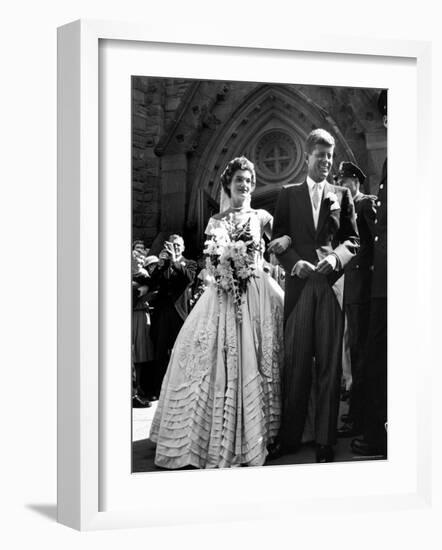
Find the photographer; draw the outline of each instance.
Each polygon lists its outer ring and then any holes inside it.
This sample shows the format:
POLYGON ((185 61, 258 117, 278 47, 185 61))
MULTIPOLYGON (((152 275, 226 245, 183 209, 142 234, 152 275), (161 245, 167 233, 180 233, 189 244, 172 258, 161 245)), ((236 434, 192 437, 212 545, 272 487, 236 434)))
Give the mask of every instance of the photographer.
POLYGON ((183 254, 185 247, 183 238, 179 235, 173 234, 165 242, 162 250, 159 255, 159 262, 151 274, 152 282, 157 290, 154 306, 154 311, 152 319, 152 335, 155 349, 156 371, 154 390, 155 396, 159 395, 163 378, 166 371, 171 351, 180 329, 189 311, 189 301, 190 287, 194 280, 197 268, 196 262, 185 258, 183 254))

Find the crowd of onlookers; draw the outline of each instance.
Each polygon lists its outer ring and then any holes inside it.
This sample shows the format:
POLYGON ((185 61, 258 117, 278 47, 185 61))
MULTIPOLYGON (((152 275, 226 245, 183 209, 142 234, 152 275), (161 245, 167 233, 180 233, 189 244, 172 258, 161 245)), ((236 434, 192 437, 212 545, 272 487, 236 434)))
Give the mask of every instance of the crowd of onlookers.
MULTIPOLYGON (((183 254, 185 247, 183 238, 177 234, 173 234, 165 241, 159 256, 151 255, 142 240, 134 240, 132 250, 132 304, 133 308, 132 331, 133 387, 132 401, 134 407, 149 407, 158 398, 174 342, 185 319, 204 291, 207 283, 205 264, 205 258, 201 255, 196 261, 186 258, 183 254)), ((265 262, 265 267, 283 288, 284 282, 284 270, 272 257, 272 261, 265 262)))
POLYGON ((158 398, 170 353, 177 335, 189 311, 197 267, 196 262, 183 257, 184 241, 180 235, 171 235, 158 256, 150 255, 142 241, 134 241, 132 253, 132 293, 133 315, 132 327, 133 373, 133 406, 138 407, 149 407, 150 402, 158 398))

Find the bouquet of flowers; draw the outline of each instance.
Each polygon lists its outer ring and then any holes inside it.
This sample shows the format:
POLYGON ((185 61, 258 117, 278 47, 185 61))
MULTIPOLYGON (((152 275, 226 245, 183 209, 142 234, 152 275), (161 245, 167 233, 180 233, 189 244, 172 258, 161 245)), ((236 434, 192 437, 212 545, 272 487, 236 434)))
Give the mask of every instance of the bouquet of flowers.
POLYGON ((208 273, 214 280, 220 296, 224 293, 229 293, 233 296, 239 321, 241 321, 241 304, 250 279, 256 275, 256 253, 261 250, 261 245, 255 242, 250 230, 250 219, 244 224, 236 223, 231 213, 221 226, 212 229, 208 239, 205 243, 204 253, 206 257, 206 268, 208 273))

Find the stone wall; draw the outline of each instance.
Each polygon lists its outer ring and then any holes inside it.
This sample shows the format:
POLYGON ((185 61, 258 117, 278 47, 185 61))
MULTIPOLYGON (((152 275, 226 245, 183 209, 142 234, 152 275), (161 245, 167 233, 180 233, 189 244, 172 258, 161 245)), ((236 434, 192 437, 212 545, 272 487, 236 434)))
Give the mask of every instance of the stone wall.
POLYGON ((132 201, 133 209, 132 213, 133 239, 143 239, 149 248, 160 230, 161 178, 161 160, 155 153, 155 148, 168 125, 172 122, 178 105, 189 84, 187 80, 173 79, 166 79, 155 77, 133 77, 132 82, 132 201))

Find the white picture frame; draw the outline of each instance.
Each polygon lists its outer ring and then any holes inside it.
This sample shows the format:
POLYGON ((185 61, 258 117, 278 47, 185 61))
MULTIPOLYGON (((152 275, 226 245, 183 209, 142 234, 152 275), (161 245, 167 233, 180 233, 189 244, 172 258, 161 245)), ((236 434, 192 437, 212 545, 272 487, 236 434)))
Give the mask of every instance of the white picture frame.
MULTIPOLYGON (((363 59, 373 57, 393 62, 403 59, 412 60, 416 68, 418 122, 415 157, 423 173, 428 165, 425 136, 429 134, 431 107, 429 87, 431 64, 431 44, 426 42, 387 40, 368 40, 340 35, 317 38, 297 34, 293 37, 281 36, 278 42, 267 43, 264 37, 238 38, 234 42, 215 31, 188 36, 185 29, 167 34, 141 24, 95 21, 77 21, 59 28, 58 46, 58 522, 80 530, 146 526, 207 521, 261 518, 266 499, 271 503, 274 517, 286 514, 324 512, 330 505, 330 495, 314 489, 310 498, 277 493, 255 494, 251 488, 258 476, 281 487, 295 466, 262 470, 252 469, 230 472, 229 478, 222 472, 162 472, 147 480, 157 491, 163 486, 166 492, 181 483, 183 490, 195 484, 199 487, 185 508, 179 498, 175 504, 159 498, 154 505, 138 507, 131 503, 128 491, 119 503, 103 510, 101 486, 106 478, 103 468, 103 454, 108 447, 103 444, 101 422, 107 408, 100 407, 102 355, 100 346, 101 330, 100 303, 107 297, 101 286, 103 261, 101 248, 103 208, 99 164, 101 146, 99 120, 103 107, 100 103, 100 45, 105 41, 123 44, 128 48, 146 44, 165 44, 176 54, 192 45, 208 50, 228 48, 229 55, 257 52, 279 55, 284 63, 286 53, 299 52, 316 56, 325 55, 363 59), (245 477, 250 493, 237 495, 229 509, 216 504, 207 507, 207 485, 241 485, 245 477), (207 476, 202 484, 200 473, 207 476)), ((367 510, 428 506, 431 499, 430 433, 428 429, 431 405, 423 391, 424 385, 430 386, 430 355, 423 363, 414 391, 417 402, 415 416, 416 436, 413 484, 401 490, 379 493, 337 495, 332 508, 367 510)), ((417 269, 411 281, 422 281, 418 301, 411 304, 423 314, 422 323, 431 323, 430 270, 417 269)), ((318 471, 318 484, 327 483, 329 477, 343 475, 341 465, 318 471)), ((426 231, 429 219, 423 203, 417 212, 420 234, 426 231)), ((418 253, 428 266, 430 244, 421 247, 418 253)), ((382 466, 370 465, 375 476, 382 466)), ((134 481, 142 483, 137 475, 134 481)))

